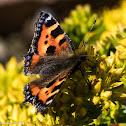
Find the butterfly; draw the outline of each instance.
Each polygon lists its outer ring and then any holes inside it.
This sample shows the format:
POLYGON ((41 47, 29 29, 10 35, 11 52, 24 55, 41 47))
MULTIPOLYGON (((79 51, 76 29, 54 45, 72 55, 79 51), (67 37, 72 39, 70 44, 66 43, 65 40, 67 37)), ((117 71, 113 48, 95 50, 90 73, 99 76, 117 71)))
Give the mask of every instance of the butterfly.
POLYGON ((39 74, 42 78, 33 81, 25 85, 24 88, 23 92, 24 96, 24 100, 23 104, 29 103, 30 104, 35 106, 38 112, 42 113, 41 112, 46 109, 53 100, 55 96, 60 90, 61 84, 65 81, 68 74, 73 69, 83 60, 85 59, 85 55, 80 53, 81 54, 76 54, 75 52, 75 48, 72 42, 63 30, 55 18, 49 13, 42 11, 39 16, 37 21, 35 25, 35 29, 34 36, 32 40, 32 43, 29 50, 25 56, 23 57, 24 59, 23 73, 26 75, 39 74))

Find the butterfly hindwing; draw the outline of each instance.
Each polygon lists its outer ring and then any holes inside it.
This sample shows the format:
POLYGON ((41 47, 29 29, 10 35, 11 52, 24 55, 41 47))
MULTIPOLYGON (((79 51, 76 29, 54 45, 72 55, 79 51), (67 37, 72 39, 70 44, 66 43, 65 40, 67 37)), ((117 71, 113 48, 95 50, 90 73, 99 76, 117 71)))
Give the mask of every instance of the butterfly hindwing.
POLYGON ((37 108, 37 112, 42 112, 53 100, 53 99, 55 96, 59 91, 62 84, 65 80, 65 78, 67 75, 67 73, 55 79, 52 79, 49 83, 49 80, 48 79, 36 80, 29 83, 24 86, 24 90, 23 92, 24 96, 24 100, 23 104, 30 103, 30 104, 35 106, 37 108))

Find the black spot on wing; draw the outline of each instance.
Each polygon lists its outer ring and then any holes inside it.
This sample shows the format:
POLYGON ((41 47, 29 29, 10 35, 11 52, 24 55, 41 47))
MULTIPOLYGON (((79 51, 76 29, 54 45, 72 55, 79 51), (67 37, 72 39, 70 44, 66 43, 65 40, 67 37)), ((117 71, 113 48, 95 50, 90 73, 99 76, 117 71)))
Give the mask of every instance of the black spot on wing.
POLYGON ((48 35, 46 35, 46 38, 48 38, 48 35))
POLYGON ((54 98, 56 94, 52 95, 52 96, 48 98, 46 102, 47 102, 54 98))
POLYGON ((49 16, 48 12, 47 14, 46 12, 43 17, 48 18, 49 16))
POLYGON ((60 78, 59 81, 61 81, 67 76, 60 78))
POLYGON ((54 88, 51 93, 52 93, 58 89, 60 89, 62 84, 62 83, 59 85, 54 87, 54 88))
POLYGON ((53 81, 49 83, 46 87, 47 88, 48 88, 54 84, 55 82, 55 80, 53 80, 53 81))
POLYGON ((43 42, 46 44, 49 42, 47 41, 43 42))
POLYGON ((67 40, 64 38, 60 40, 59 45, 60 46, 67 40))
POLYGON ((55 38, 59 35, 64 33, 64 32, 60 26, 59 24, 58 27, 52 31, 51 30, 51 35, 55 38))
POLYGON ((53 18, 50 19, 52 20, 47 20, 47 22, 45 24, 46 27, 49 27, 55 24, 56 24, 57 21, 53 18))
POLYGON ((49 46, 47 49, 46 53, 48 54, 46 55, 53 55, 55 51, 56 47, 54 46, 49 46))

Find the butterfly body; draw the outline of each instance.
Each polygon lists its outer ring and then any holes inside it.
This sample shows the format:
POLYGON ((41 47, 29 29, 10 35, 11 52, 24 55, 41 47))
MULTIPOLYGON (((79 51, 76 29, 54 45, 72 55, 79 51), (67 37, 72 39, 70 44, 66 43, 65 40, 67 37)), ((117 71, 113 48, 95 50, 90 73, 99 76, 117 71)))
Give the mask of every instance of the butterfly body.
POLYGON ((36 24, 35 31, 31 46, 28 52, 24 57, 24 64, 23 71, 25 75, 38 74, 42 77, 44 78, 36 80, 35 80, 25 85, 24 88, 23 95, 24 93, 24 104, 28 102, 32 105, 36 106, 37 110, 37 112, 41 112, 52 102, 54 97, 58 93, 63 82, 64 82, 67 75, 81 60, 85 56, 80 54, 78 56, 75 52, 75 49, 73 43, 71 42, 69 38, 64 32, 57 21, 49 13, 45 12, 41 12, 38 18, 38 22, 36 24))

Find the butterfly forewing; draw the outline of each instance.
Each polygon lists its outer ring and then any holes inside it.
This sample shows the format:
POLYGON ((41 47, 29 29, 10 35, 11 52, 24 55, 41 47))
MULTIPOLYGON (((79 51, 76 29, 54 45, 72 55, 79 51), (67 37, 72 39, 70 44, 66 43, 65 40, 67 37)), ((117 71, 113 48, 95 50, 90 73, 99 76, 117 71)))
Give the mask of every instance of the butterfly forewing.
POLYGON ((63 30, 60 26, 59 24, 54 17, 50 14, 45 12, 41 12, 38 18, 38 23, 37 21, 35 31, 32 43, 32 45, 34 53, 42 56, 53 56, 53 55, 58 53, 62 50, 67 51, 65 50, 69 51, 69 52, 74 54, 73 47, 71 47, 69 46, 70 40, 69 41, 67 34, 66 36, 63 30))
MULTIPOLYGON (((50 73, 50 67, 52 67, 53 66, 53 64, 57 64, 55 68, 59 70, 60 68, 59 67, 57 68, 57 66, 59 66, 60 63, 64 62, 64 59, 70 58, 70 57, 74 57, 75 56, 75 52, 74 52, 74 46, 67 35, 66 35, 60 26, 58 22, 51 16, 52 15, 46 12, 41 12, 39 17, 38 17, 38 22, 36 23, 36 28, 35 29, 34 37, 33 37, 32 44, 31 44, 30 48, 27 54, 24 56, 24 67, 23 67, 23 70, 25 75, 31 75, 31 74, 39 74, 40 76, 50 76, 50 74, 45 73, 45 69, 42 69, 43 67, 46 67, 46 71, 48 71, 48 73, 50 73), (47 64, 51 64, 51 66, 47 64), (48 65, 49 67, 46 67, 48 65)), ((54 70, 54 74, 56 70, 54 70)))

